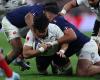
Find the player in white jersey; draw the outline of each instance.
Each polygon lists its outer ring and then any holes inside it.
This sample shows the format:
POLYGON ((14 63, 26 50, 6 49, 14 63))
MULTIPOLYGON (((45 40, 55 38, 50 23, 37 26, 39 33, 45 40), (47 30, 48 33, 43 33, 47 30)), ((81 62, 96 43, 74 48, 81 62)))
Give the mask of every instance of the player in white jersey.
POLYGON ((91 11, 95 13, 96 15, 96 19, 95 24, 93 30, 92 37, 90 38, 92 38, 98 42, 100 43, 100 36, 99 38, 100 34, 100 0, 71 0, 71 1, 65 4, 61 12, 61 14, 65 14, 70 10, 73 8, 77 7, 84 4, 85 6, 91 9, 91 11))
POLYGON ((64 44, 66 44, 65 42, 61 47, 57 45, 51 47, 48 45, 50 41, 51 42, 52 42, 62 37, 64 34, 58 26, 54 24, 49 23, 49 21, 46 17, 46 16, 42 14, 42 15, 34 17, 33 26, 32 30, 31 30, 27 33, 25 45, 24 43, 23 54, 23 56, 26 58, 34 57, 37 56, 36 59, 37 68, 40 73, 45 74, 47 73, 47 68, 52 61, 54 61, 57 66, 59 71, 58 74, 66 74, 66 72, 68 68, 69 67, 65 64, 67 63, 64 53, 68 46, 64 44), (63 65, 64 67, 65 65, 64 70, 65 71, 60 71, 63 65), (58 50, 58 56, 56 53, 58 50), (59 56, 60 53, 61 53, 63 54, 59 56), (60 51, 59 49, 60 47, 60 51))

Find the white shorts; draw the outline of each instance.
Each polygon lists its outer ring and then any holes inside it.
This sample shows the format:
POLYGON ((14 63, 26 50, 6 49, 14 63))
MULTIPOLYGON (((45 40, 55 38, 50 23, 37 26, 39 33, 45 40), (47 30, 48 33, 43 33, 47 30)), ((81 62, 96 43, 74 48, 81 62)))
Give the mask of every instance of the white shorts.
POLYGON ((2 27, 6 35, 8 40, 15 39, 13 38, 20 37, 19 30, 17 27, 10 23, 8 19, 5 17, 4 17, 2 21, 2 27))
POLYGON ((95 63, 100 61, 100 57, 98 53, 98 47, 95 41, 91 39, 90 41, 85 44, 81 50, 79 55, 79 59, 86 59, 90 61, 94 64, 95 64, 95 63))

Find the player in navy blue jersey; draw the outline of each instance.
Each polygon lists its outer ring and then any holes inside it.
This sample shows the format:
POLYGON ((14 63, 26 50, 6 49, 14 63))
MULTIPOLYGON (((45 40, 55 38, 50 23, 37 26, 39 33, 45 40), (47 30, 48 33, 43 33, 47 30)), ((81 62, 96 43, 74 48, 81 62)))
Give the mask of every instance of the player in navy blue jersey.
MULTIPOLYGON (((96 44, 100 45, 100 4, 100 0, 72 0, 70 1, 64 5, 64 6, 60 13, 64 15, 70 10, 76 7, 78 7, 82 5, 85 5, 85 7, 89 8, 91 11, 92 12, 96 14, 96 20, 94 25, 93 30, 91 37, 93 39, 98 43, 96 44)), ((100 46, 99 45, 99 48, 100 50, 100 46)), ((100 52, 100 51, 99 51, 99 52, 100 52)))
POLYGON ((49 3, 45 5, 45 7, 44 12, 50 21, 50 22, 55 24, 59 26, 62 30, 62 31, 66 32, 69 28, 72 28, 76 34, 77 38, 77 39, 71 42, 70 42, 68 46, 69 46, 64 55, 66 55, 68 57, 72 56, 73 54, 77 53, 78 57, 78 61, 76 73, 80 76, 87 76, 94 75, 98 73, 100 73, 100 56, 98 54, 98 47, 95 41, 86 36, 77 29, 76 29, 74 25, 70 24, 69 22, 65 20, 63 16, 58 15, 59 9, 56 3, 49 3))
MULTIPOLYGON (((2 27, 5 33, 8 40, 8 41, 12 47, 12 50, 8 56, 6 56, 6 60, 8 64, 9 64, 21 54, 23 50, 23 46, 21 40, 21 36, 22 38, 21 34, 23 35, 23 33, 21 33, 20 35, 20 30, 24 28, 29 28, 25 26, 27 26, 25 22, 25 15, 30 12, 35 12, 35 11, 39 13, 37 15, 43 11, 43 6, 41 5, 37 5, 37 4, 33 6, 23 6, 12 11, 6 14, 7 15, 3 18, 2 23, 2 27)), ((26 31, 24 31, 24 34, 28 32, 26 31)), ((20 60, 20 57, 18 61, 19 61, 19 62, 23 60, 20 60)), ((23 66, 21 62, 21 64, 23 67, 24 65, 23 63, 23 66)), ((27 64, 26 66, 29 68, 29 67, 27 64)))

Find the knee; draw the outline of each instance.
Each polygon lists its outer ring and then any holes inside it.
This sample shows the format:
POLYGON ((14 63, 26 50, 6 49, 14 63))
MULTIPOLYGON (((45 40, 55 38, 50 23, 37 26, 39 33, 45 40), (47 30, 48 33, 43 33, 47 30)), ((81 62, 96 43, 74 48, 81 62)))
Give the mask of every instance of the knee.
POLYGON ((83 71, 78 71, 75 73, 79 76, 85 76, 87 74, 83 71))
POLYGON ((76 74, 79 76, 91 76, 91 74, 89 70, 88 69, 84 70, 80 69, 82 70, 77 70, 76 74))

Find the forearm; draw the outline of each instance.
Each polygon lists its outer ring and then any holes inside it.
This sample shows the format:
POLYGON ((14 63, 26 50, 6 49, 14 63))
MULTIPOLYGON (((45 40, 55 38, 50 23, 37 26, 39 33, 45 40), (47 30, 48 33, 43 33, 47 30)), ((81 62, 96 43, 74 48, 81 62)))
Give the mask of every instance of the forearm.
POLYGON ((66 29, 64 32, 64 36, 62 36, 62 37, 58 39, 58 43, 61 44, 65 43, 65 42, 69 43, 77 39, 76 33, 72 30, 74 29, 68 28, 70 29, 66 29))
POLYGON ((61 13, 66 14, 66 12, 67 12, 73 8, 78 6, 77 5, 76 0, 71 0, 71 1, 65 4, 61 12, 61 13))
POLYGON ((25 18, 25 22, 30 29, 32 28, 33 23, 33 19, 34 17, 31 12, 30 12, 26 14, 25 18))
POLYGON ((66 51, 68 48, 68 44, 66 42, 64 45, 63 43, 60 50, 62 50, 66 51))
POLYGON ((32 49, 34 50, 27 50, 23 52, 24 59, 25 58, 29 58, 38 56, 40 52, 38 50, 32 49))

